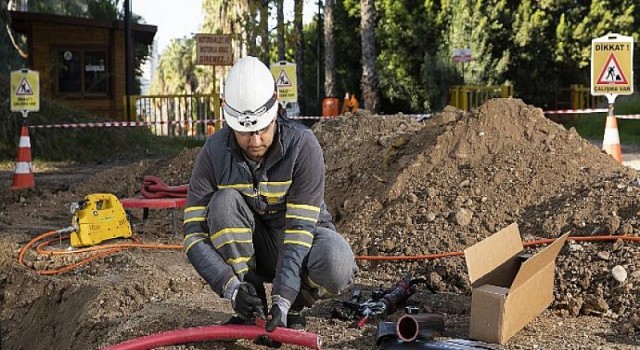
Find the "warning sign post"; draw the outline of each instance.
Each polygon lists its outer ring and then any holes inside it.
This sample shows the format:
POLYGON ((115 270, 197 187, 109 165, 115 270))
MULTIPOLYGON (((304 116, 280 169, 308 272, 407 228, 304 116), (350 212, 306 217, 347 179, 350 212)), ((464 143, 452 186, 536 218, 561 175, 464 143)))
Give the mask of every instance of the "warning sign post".
POLYGON ((617 124, 617 119, 614 112, 614 103, 617 95, 629 95, 633 93, 633 37, 610 33, 602 37, 592 40, 591 71, 591 95, 603 95, 607 97, 609 104, 603 140, 603 150, 614 157, 618 162, 622 162, 622 158, 619 134, 617 124))
POLYGON ((281 61, 270 64, 270 68, 271 72, 275 80, 277 89, 278 91, 279 99, 282 103, 293 102, 297 102, 298 98, 297 91, 296 64, 284 61, 281 61))
POLYGON ((11 72, 10 84, 11 88, 10 107, 12 112, 21 112, 25 118, 29 112, 35 112, 39 111, 40 102, 39 85, 39 73, 36 71, 25 69, 11 72))
POLYGON ((598 38, 592 40, 591 71, 591 91, 592 95, 606 95, 610 104, 614 103, 615 99, 618 95, 629 95, 633 93, 633 38, 630 36, 624 36, 614 33, 610 33, 602 37, 598 38))

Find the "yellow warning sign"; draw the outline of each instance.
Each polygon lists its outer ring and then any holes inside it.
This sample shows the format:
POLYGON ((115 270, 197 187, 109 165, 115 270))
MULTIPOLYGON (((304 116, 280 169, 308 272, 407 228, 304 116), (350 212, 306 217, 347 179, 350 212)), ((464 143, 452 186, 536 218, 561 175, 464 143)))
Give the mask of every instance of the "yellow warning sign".
POLYGON ((614 33, 610 33, 602 37, 598 38, 592 40, 591 73, 591 91, 592 95, 629 95, 633 93, 633 38, 630 36, 624 36, 614 33))
POLYGON ((298 99, 297 92, 296 64, 284 61, 280 61, 271 64, 270 69, 275 80, 280 102, 297 102, 298 99))
POLYGON ((34 112, 39 111, 40 102, 39 85, 39 73, 36 71, 23 69, 21 70, 11 72, 11 80, 10 78, 11 92, 10 103, 12 112, 34 112))

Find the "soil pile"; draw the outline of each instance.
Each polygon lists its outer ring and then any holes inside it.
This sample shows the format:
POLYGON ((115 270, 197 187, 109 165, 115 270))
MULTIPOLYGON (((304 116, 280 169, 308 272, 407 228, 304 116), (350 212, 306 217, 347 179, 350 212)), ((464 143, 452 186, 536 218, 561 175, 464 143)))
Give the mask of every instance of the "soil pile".
MULTIPOLYGON (((401 115, 383 117, 360 112, 316 123, 313 129, 324 149, 327 176, 325 197, 340 232, 350 241, 357 255, 418 255, 462 250, 512 223, 518 222, 524 240, 557 237, 569 231, 572 236, 613 235, 638 235, 640 191, 637 171, 622 166, 578 135, 545 118, 541 110, 515 99, 496 99, 469 113, 449 108, 422 123, 401 115)), ((0 316, 8 348, 48 349, 52 343, 62 348, 92 348, 159 331, 221 322, 230 316, 228 302, 216 298, 181 253, 126 251, 69 274, 53 277, 36 276, 15 263, 19 247, 40 230, 62 227, 70 214, 60 203, 74 201, 91 192, 111 192, 123 198, 138 193, 144 175, 157 175, 170 185, 187 184, 198 149, 190 149, 172 159, 144 161, 103 170, 83 181, 54 183, 31 191, 0 191, 0 229, 7 233, 0 238, 0 316), (43 330, 38 339, 28 337, 36 329, 43 330)), ((550 314, 529 326, 510 341, 514 348, 566 349, 566 339, 577 348, 616 348, 620 343, 638 345, 633 334, 640 329, 640 317, 633 307, 639 295, 638 246, 621 240, 602 243, 568 242, 558 258, 556 298, 550 314), (583 331, 575 336, 567 335, 569 328, 583 331)), ((396 281, 402 275, 425 276, 438 295, 419 292, 414 298, 416 302, 445 315, 447 336, 466 337, 469 312, 469 283, 463 258, 399 263, 358 262, 363 272, 354 283, 365 291, 396 281)), ((328 320, 333 302, 326 301, 309 311, 309 330, 324 335, 326 349, 375 349, 375 324, 359 332, 328 320)), ((145 240, 181 244, 180 237, 172 237, 168 211, 152 214, 141 235, 145 240)), ((48 258, 30 256, 30 266, 45 268, 52 265, 48 258)), ((250 343, 237 342, 228 349, 254 348, 250 343)), ((195 344, 190 349, 216 348, 216 344, 195 344)))
MULTIPOLYGON (((486 103, 474 112, 466 113, 449 108, 423 123, 399 116, 384 118, 359 115, 338 118, 317 125, 314 130, 325 151, 327 170, 327 198, 329 207, 335 214, 339 230, 348 237, 357 255, 417 255, 462 250, 513 222, 518 222, 523 239, 554 238, 568 231, 571 236, 612 235, 639 235, 640 190, 637 171, 624 167, 577 134, 545 118, 541 110, 515 99, 496 99, 486 103)), ((620 243, 571 243, 559 257, 559 274, 555 308, 563 314, 598 314, 626 320, 622 326, 627 333, 639 328, 638 313, 630 308, 638 297, 637 246, 620 243), (623 268, 631 277, 623 283, 616 281, 611 271, 616 266, 623 268)), ((469 286, 463 259, 454 259, 455 263, 439 261, 426 264, 411 263, 409 270, 422 270, 436 290, 469 293, 469 286)), ((384 267, 390 276, 397 272, 397 264, 384 267)))

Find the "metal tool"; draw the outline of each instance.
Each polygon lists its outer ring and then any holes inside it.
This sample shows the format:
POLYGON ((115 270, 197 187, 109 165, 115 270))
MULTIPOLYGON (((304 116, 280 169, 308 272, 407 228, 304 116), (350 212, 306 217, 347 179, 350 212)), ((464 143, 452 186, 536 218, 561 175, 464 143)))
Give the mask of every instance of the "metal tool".
POLYGON ((356 328, 362 328, 370 318, 387 315, 395 312, 397 308, 403 306, 407 301, 416 291, 418 284, 425 284, 426 280, 422 278, 413 279, 409 277, 405 277, 392 288, 386 290, 381 286, 372 292, 371 298, 364 302, 360 302, 361 298, 361 294, 360 290, 355 290, 354 293, 348 301, 340 301, 341 306, 332 310, 332 317, 347 321, 350 320, 358 319, 355 325, 356 328))
POLYGON ((131 226, 127 218, 125 211, 115 195, 106 193, 88 194, 80 201, 71 204, 70 209, 72 215, 72 224, 73 230, 70 235, 70 242, 72 247, 82 247, 95 245, 109 239, 118 238, 126 238, 131 237, 132 233, 131 226))

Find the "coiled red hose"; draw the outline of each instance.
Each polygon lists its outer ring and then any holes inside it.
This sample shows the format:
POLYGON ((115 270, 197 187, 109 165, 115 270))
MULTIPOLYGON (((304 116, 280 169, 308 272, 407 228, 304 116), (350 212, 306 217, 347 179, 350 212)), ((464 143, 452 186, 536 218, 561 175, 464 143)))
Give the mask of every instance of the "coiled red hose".
POLYGON ((302 346, 311 349, 321 349, 321 339, 317 334, 296 330, 279 327, 272 332, 267 333, 264 328, 251 325, 215 325, 174 330, 153 334, 130 340, 104 348, 102 350, 143 350, 152 349, 158 347, 204 341, 246 339, 253 340, 263 335, 267 334, 270 339, 282 343, 293 345, 302 346))

